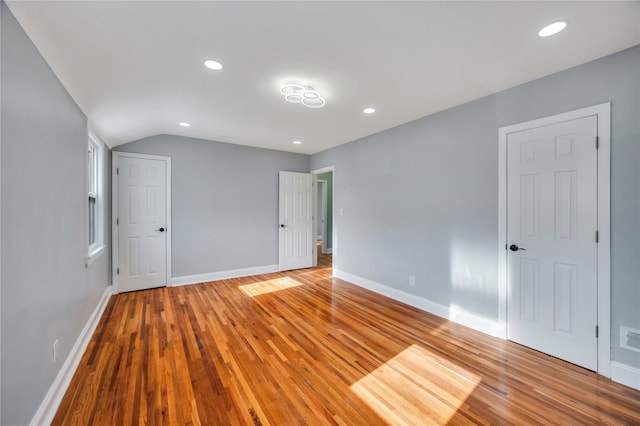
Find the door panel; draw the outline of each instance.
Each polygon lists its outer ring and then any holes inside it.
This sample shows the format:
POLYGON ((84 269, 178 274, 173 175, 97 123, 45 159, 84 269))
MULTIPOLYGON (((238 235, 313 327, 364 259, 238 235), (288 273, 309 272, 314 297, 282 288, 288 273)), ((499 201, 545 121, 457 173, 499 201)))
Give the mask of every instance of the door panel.
POLYGON ((279 255, 279 270, 286 270, 313 267, 313 255, 314 239, 312 226, 313 222, 313 196, 312 175, 304 173, 280 172, 279 179, 279 216, 280 220, 279 255))
POLYGON ((148 159, 124 156, 119 158, 118 191, 118 248, 118 264, 119 272, 118 277, 119 291, 132 291, 163 286, 167 285, 167 254, 168 232, 166 198, 167 191, 166 182, 166 162, 162 160, 148 159))
POLYGON ((595 238, 597 226, 597 154, 595 143, 597 132, 597 118, 592 116, 509 134, 507 138, 507 222, 508 245, 516 244, 522 250, 508 251, 508 338, 517 342, 593 370, 597 370, 597 339, 595 333, 597 322, 597 249, 595 238))

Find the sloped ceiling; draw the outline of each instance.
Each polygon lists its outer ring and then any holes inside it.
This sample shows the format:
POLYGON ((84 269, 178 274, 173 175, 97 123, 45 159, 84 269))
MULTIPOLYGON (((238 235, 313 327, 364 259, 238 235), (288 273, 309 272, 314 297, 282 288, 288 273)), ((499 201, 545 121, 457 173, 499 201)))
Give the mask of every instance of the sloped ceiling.
POLYGON ((68 1, 11 1, 7 4, 88 118, 92 127, 111 147, 155 134, 175 134, 225 142, 311 154, 606 55, 640 43, 640 2, 636 1, 446 2, 310 2, 68 1), (326 100, 325 108, 313 109, 284 101, 279 87, 290 82, 314 87, 326 100), (566 30, 556 36, 539 38, 536 31, 559 18, 570 21, 566 30), (203 67, 204 59, 218 59, 225 67, 218 72, 203 67), (361 112, 368 105, 377 108, 374 114, 366 115, 361 112), (190 128, 179 127, 181 121, 192 123, 190 128))

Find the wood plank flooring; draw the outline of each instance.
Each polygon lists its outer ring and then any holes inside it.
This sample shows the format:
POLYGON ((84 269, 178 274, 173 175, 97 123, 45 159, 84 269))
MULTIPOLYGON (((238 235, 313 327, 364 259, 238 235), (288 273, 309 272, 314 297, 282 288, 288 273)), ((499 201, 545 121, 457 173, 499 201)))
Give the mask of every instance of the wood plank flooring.
POLYGON ((173 425, 351 425, 404 424, 427 425, 464 424, 640 424, 640 393, 583 369, 510 342, 495 339, 331 277, 331 256, 324 256, 318 268, 116 295, 112 297, 55 417, 54 425, 128 425, 132 424, 173 425))

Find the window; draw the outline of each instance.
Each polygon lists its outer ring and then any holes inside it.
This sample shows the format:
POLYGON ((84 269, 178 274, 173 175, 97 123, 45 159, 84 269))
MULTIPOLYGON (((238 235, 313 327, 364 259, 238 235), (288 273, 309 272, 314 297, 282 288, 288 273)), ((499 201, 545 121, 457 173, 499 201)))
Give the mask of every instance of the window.
POLYGON ((88 200, 87 209, 88 239, 88 249, 87 266, 91 263, 104 252, 103 234, 104 232, 103 195, 102 182, 102 144, 93 134, 89 133, 87 148, 87 184, 88 200))

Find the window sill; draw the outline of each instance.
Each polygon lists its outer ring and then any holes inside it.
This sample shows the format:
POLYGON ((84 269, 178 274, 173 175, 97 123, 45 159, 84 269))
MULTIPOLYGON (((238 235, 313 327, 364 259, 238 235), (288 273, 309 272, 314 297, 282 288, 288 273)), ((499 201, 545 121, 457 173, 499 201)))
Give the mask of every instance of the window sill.
POLYGON ((105 251, 106 246, 102 245, 89 253, 88 257, 86 259, 86 264, 87 268, 90 265, 102 255, 105 251))

